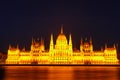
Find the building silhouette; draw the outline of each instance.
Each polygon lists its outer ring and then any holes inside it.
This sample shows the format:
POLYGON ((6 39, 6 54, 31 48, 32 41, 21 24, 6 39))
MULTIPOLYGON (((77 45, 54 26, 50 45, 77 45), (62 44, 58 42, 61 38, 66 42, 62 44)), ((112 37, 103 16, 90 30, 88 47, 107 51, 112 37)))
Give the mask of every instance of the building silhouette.
POLYGON ((88 42, 86 39, 84 41, 81 37, 80 44, 80 48, 78 52, 78 50, 74 51, 73 52, 72 39, 71 33, 69 36, 69 42, 67 39, 65 35, 64 34, 63 29, 61 26, 61 31, 56 40, 56 43, 53 42, 53 34, 51 34, 49 49, 49 51, 46 51, 45 48, 44 44, 44 40, 42 38, 40 41, 36 41, 36 40, 32 38, 31 49, 30 51, 26 51, 24 47, 23 50, 20 50, 18 46, 16 48, 9 45, 8 53, 6 61, 6 64, 118 64, 117 54, 117 50, 115 45, 112 47, 108 48, 106 44, 105 47, 105 49, 101 49, 101 51, 93 51, 93 49, 92 38, 90 38, 88 42))

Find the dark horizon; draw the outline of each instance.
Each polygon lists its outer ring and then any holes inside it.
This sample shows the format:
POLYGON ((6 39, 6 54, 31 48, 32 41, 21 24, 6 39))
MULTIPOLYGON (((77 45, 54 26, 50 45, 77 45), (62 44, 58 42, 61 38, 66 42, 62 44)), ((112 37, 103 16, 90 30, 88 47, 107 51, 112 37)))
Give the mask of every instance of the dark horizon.
POLYGON ((0 3, 0 7, 1 11, 0 16, 0 28, 1 26, 0 33, 0 52, 2 52, 6 53, 8 48, 9 44, 15 46, 18 44, 20 45, 20 49, 21 49, 25 46, 28 51, 30 48, 32 37, 36 38, 40 38, 42 37, 45 41, 45 45, 47 50, 49 48, 50 36, 51 32, 53 34, 54 38, 54 45, 56 40, 56 39, 60 32, 61 24, 63 24, 64 33, 68 39, 70 33, 72 34, 73 46, 74 49, 75 47, 79 50, 80 41, 81 37, 86 38, 87 36, 88 40, 91 36, 93 41, 93 46, 95 50, 99 50, 107 43, 109 47, 112 47, 113 43, 118 44, 118 49, 120 52, 120 33, 119 29, 120 25, 120 8, 119 1, 93 1, 71 1, 67 2, 57 1, 52 2, 50 1, 24 1, 20 0, 22 1, 5 1, 0 3))

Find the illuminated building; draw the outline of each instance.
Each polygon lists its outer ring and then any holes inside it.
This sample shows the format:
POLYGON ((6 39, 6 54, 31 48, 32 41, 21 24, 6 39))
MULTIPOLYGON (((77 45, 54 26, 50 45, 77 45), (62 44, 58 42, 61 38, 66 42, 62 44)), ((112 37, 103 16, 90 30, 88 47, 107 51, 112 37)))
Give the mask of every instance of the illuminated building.
POLYGON ((72 38, 70 33, 69 38, 69 43, 66 37, 63 32, 63 30, 61 27, 61 31, 57 38, 56 43, 57 44, 54 44, 53 39, 53 34, 51 34, 50 44, 49 47, 49 51, 47 51, 45 50, 44 41, 42 38, 41 41, 36 41, 33 39, 32 38, 31 50, 29 51, 25 51, 25 49, 22 50, 21 51, 17 45, 17 48, 12 48, 14 47, 9 46, 7 59, 6 60, 6 64, 118 64, 119 60, 117 58, 117 51, 115 45, 111 48, 107 48, 107 46, 105 46, 105 49, 100 51, 93 51, 93 46, 91 37, 90 40, 86 42, 87 41, 83 41, 82 37, 80 43, 80 49, 76 51, 73 51, 72 42, 72 38))

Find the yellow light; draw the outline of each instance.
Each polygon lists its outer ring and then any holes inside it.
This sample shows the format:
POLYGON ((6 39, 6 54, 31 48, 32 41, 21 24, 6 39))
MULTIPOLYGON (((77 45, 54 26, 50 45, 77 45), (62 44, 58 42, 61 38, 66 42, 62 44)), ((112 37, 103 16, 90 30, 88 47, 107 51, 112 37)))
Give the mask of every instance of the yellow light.
POLYGON ((33 43, 35 42, 33 41, 32 40, 31 51, 21 51, 17 48, 12 48, 8 49, 8 55, 6 60, 6 64, 34 64, 32 63, 37 64, 118 64, 119 60, 117 58, 117 53, 116 48, 107 48, 103 51, 98 51, 94 52, 93 50, 93 46, 91 42, 90 41, 90 45, 89 43, 85 43, 85 44, 82 42, 81 41, 80 50, 73 51, 72 46, 72 42, 71 33, 69 39, 69 43, 68 45, 68 41, 66 37, 63 32, 63 29, 61 29, 61 32, 58 36, 57 41, 56 39, 56 43, 54 46, 53 39, 53 35, 51 35, 50 46, 49 51, 45 51, 44 48, 45 48, 43 44, 41 45, 40 46, 37 42, 35 46, 33 43))

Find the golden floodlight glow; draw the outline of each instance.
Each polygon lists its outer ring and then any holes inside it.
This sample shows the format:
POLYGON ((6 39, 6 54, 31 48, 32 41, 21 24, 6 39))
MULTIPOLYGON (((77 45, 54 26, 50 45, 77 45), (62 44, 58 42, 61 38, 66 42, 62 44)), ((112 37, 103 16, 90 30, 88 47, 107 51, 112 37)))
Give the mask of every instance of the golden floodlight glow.
POLYGON ((80 45, 80 49, 78 50, 74 50, 73 52, 72 41, 71 33, 69 36, 69 43, 65 35, 64 34, 63 29, 61 26, 61 31, 57 38, 56 43, 57 44, 54 44, 53 39, 53 34, 51 34, 50 44, 49 47, 49 51, 47 51, 45 50, 44 41, 42 38, 41 41, 36 41, 33 39, 32 38, 31 50, 29 51, 25 51, 25 49, 22 50, 21 51, 17 45, 17 48, 12 48, 14 47, 9 46, 7 59, 6 60, 6 64, 118 64, 119 62, 119 60, 117 58, 117 51, 115 46, 111 47, 113 48, 107 48, 109 47, 105 46, 105 49, 100 51, 93 51, 93 47, 92 40, 90 37, 90 41, 86 42, 85 40, 85 43, 81 37, 80 45))

